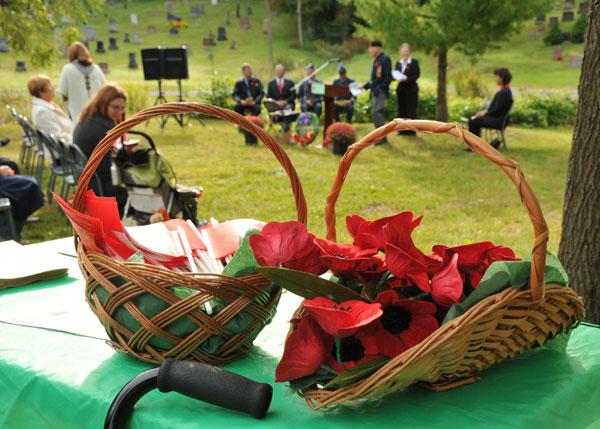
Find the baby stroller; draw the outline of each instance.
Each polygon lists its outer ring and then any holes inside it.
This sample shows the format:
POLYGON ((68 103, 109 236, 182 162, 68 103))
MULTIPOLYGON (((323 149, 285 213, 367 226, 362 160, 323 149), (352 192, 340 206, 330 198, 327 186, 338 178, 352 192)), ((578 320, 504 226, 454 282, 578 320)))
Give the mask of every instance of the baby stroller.
POLYGON ((135 131, 129 131, 128 136, 134 135, 143 137, 150 147, 143 145, 138 140, 128 139, 116 153, 111 170, 113 181, 127 188, 128 196, 123 215, 123 220, 134 211, 136 216, 141 222, 146 223, 154 212, 164 211, 171 218, 182 217, 198 224, 196 199, 200 197, 203 191, 203 187, 185 187, 177 184, 175 172, 169 162, 158 153, 152 138, 143 132, 135 131))

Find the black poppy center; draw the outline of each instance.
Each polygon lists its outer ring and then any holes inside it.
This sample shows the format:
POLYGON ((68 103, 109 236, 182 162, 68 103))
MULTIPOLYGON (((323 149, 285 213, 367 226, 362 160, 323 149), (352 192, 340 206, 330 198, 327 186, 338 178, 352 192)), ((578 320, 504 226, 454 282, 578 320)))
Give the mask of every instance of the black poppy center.
MULTIPOLYGON (((359 339, 352 337, 349 337, 341 339, 341 346, 340 355, 342 362, 357 362, 364 357, 364 353, 365 351, 364 347, 359 339)), ((334 345, 332 354, 334 358, 337 358, 336 353, 336 346, 334 345)))
POLYGON ((408 329, 410 325, 412 318, 411 313, 403 307, 387 307, 383 312, 381 320, 384 328, 393 334, 398 334, 408 329))

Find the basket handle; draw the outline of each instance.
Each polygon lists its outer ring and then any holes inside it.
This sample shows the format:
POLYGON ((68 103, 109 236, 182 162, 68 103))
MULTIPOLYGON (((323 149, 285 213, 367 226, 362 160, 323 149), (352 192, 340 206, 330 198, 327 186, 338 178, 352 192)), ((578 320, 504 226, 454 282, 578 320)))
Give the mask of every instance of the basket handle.
POLYGON ((143 110, 133 115, 128 119, 114 127, 96 147, 92 153, 79 179, 73 201, 73 208, 79 211, 83 211, 85 204, 85 193, 92 176, 103 158, 110 150, 114 141, 137 125, 158 116, 172 114, 197 113, 219 118, 226 120, 243 128, 259 138, 275 156, 286 172, 290 180, 297 210, 297 220, 306 225, 307 221, 307 209, 306 202, 302 187, 295 169, 286 153, 271 135, 245 117, 233 111, 209 104, 186 102, 174 102, 155 106, 143 110))
POLYGON ((352 162, 359 152, 378 141, 389 133, 406 129, 426 133, 432 133, 436 134, 445 133, 456 137, 463 141, 470 149, 499 166, 514 183, 524 206, 527 210, 534 229, 534 241, 529 282, 533 302, 544 297, 544 273, 548 235, 548 229, 539 204, 534 194, 526 180, 517 162, 506 157, 486 143, 482 139, 467 131, 457 123, 447 123, 425 120, 412 120, 394 119, 394 120, 363 137, 360 141, 350 146, 341 160, 336 177, 327 200, 325 219, 328 240, 336 241, 336 228, 335 205, 352 162))

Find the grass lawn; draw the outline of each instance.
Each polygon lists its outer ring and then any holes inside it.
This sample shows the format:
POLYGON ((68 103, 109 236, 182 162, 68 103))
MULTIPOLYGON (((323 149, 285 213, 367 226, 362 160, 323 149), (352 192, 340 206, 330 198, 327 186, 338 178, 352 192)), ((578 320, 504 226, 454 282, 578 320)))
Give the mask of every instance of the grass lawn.
MULTIPOLYGON (((391 145, 371 147, 360 153, 353 164, 337 204, 338 241, 349 241, 344 222, 345 216, 357 213, 369 220, 407 210, 424 215, 423 222, 414 235, 417 245, 426 252, 434 244, 454 245, 486 240, 512 247, 521 257, 529 252, 533 243, 533 230, 512 183, 495 165, 475 154, 463 151, 462 143, 450 136, 421 135, 417 138, 391 136, 391 145)), ((215 217, 220 220, 249 217, 267 221, 282 221, 295 219, 295 210, 288 178, 271 153, 262 145, 245 147, 242 136, 231 124, 218 120, 208 120, 205 128, 198 123, 182 129, 170 120, 165 129, 160 129, 155 120, 139 128, 153 136, 159 149, 175 167, 180 183, 203 186, 205 191, 199 202, 199 214, 201 218, 215 217)), ((558 248, 566 172, 572 129, 552 129, 534 130, 509 127, 507 134, 509 150, 504 154, 519 162, 543 209, 550 231, 549 251, 556 253, 558 248)), ((307 199, 309 230, 322 238, 325 234, 323 215, 327 198, 340 158, 312 145, 306 148, 286 146, 286 151, 297 169, 307 199)), ((39 213, 42 222, 25 226, 24 238, 34 242, 71 235, 70 229, 55 204, 45 206, 39 213)), ((21 142, 19 127, 11 123, 3 126, 3 132, 14 140, 0 151, 0 156, 17 157, 21 142)), ((358 124, 357 131, 361 137, 372 130, 372 124, 358 124)))

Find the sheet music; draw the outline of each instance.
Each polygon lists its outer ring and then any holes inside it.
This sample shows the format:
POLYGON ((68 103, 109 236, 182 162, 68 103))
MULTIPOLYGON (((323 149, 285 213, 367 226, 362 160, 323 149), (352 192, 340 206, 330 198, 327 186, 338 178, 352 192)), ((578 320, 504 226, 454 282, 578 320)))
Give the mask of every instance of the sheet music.
POLYGON ((353 82, 349 84, 349 88, 352 95, 356 97, 360 94, 363 92, 361 91, 363 90, 359 89, 358 84, 357 82, 353 82))
POLYGON ((397 81, 401 81, 403 79, 407 77, 406 75, 401 72, 397 70, 393 70, 392 73, 393 78, 397 81))

